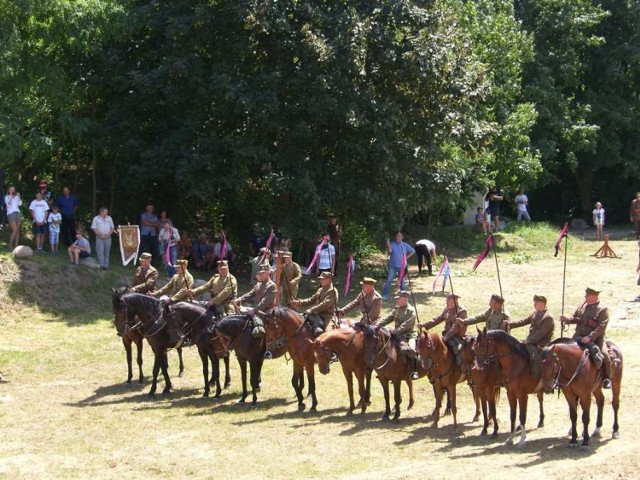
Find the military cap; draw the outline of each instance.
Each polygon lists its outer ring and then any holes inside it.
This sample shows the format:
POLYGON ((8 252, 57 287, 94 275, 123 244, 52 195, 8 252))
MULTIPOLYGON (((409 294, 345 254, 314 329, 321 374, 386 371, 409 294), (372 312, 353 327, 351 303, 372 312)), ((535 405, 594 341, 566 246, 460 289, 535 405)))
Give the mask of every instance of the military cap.
POLYGON ((270 268, 269 264, 264 263, 266 264, 261 264, 258 269, 258 273, 262 273, 265 272, 269 273, 270 272, 270 268))
POLYGON ((596 290, 592 288, 588 287, 585 291, 586 295, 599 295, 600 291, 596 290))
POLYGON ((188 260, 184 259, 180 259, 176 261, 176 265, 187 266, 188 264, 188 260))
POLYGON ((410 297, 410 293, 406 291, 403 290, 399 292, 398 293, 394 298, 396 299, 403 298, 408 298, 410 297))
POLYGON ((504 302, 504 298, 499 295, 495 294, 494 293, 491 297, 491 301, 492 300, 500 304, 503 304, 504 302))
POLYGON ((533 300, 535 302, 542 302, 546 304, 547 302, 547 298, 544 296, 538 295, 534 295, 533 300))
POLYGON ((368 277, 364 277, 361 283, 361 285, 374 285, 376 284, 376 280, 372 278, 368 277))
POLYGON ((228 262, 225 260, 221 260, 219 261, 218 262, 218 267, 221 268, 228 268, 228 262))
POLYGON ((139 260, 148 259, 152 259, 152 254, 151 254, 147 252, 144 252, 140 255, 139 260))
POLYGON ((451 299, 456 300, 460 298, 460 296, 452 293, 446 296, 447 299, 451 299))
POLYGON ((281 252, 283 253, 281 254, 283 258, 290 258, 292 257, 292 253, 288 251, 283 251, 285 252, 281 252))
POLYGON ((332 279, 333 276, 331 272, 325 272, 327 271, 320 273, 319 277, 317 278, 326 279, 332 279))

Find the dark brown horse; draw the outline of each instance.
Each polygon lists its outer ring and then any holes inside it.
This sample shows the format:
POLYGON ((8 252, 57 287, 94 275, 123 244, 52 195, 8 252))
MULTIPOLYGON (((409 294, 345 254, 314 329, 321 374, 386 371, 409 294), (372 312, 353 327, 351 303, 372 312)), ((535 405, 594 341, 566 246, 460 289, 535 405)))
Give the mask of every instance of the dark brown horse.
POLYGON ((309 386, 309 393, 312 398, 311 412, 316 410, 318 404, 315 390, 314 365, 315 364, 313 335, 308 325, 300 314, 288 308, 276 308, 271 310, 264 315, 267 342, 270 351, 283 337, 286 341, 288 351, 293 361, 293 375, 291 380, 298 402, 298 410, 302 411, 306 408, 303 400, 304 378, 304 371, 306 370, 309 386))
POLYGON ((314 355, 320 372, 324 375, 329 374, 331 361, 333 354, 337 355, 347 383, 350 404, 346 415, 352 415, 356 407, 354 400, 353 383, 353 375, 357 380, 360 399, 361 413, 365 414, 369 401, 370 385, 366 384, 367 370, 364 360, 364 334, 363 329, 358 327, 354 328, 349 327, 327 331, 318 337, 314 343, 314 355))
MULTIPOLYGON (((137 354, 137 364, 139 368, 139 378, 138 383, 143 383, 144 377, 142 369, 143 361, 142 353, 143 351, 143 337, 138 330, 127 330, 125 327, 125 317, 121 298, 124 294, 132 292, 128 287, 121 287, 116 289, 112 288, 112 304, 114 315, 114 323, 116 327, 117 333, 121 338, 126 352, 128 374, 126 383, 131 383, 133 375, 132 366, 132 344, 136 344, 137 354)), ((176 349, 179 357, 179 376, 183 376, 184 368, 182 352, 182 347, 176 349)))
POLYGON ((476 355, 485 358, 485 366, 497 361, 502 371, 502 376, 507 392, 510 408, 511 429, 506 444, 511 446, 516 432, 515 424, 517 407, 520 407, 519 416, 520 440, 518 446, 524 446, 526 439, 526 432, 525 427, 527 410, 528 394, 537 393, 540 404, 540 418, 539 427, 543 426, 544 418, 542 392, 542 380, 532 376, 529 354, 524 344, 505 332, 498 330, 485 330, 478 330, 478 336, 476 340, 476 355))
MULTIPOLYGON (((577 445, 577 407, 579 402, 582 411, 583 433, 582 447, 589 447, 589 435, 588 430, 590 419, 591 394, 595 395, 597 407, 597 417, 596 428, 592 436, 600 436, 604 405, 604 397, 602 389, 602 368, 598 370, 589 358, 586 351, 570 339, 561 338, 555 341, 546 350, 547 354, 543 364, 543 378, 546 389, 552 386, 562 390, 569 406, 571 425, 571 446, 577 445)), ((619 438, 618 412, 623 370, 623 357, 619 348, 612 341, 607 341, 607 346, 612 362, 611 374, 612 390, 612 405, 614 413, 613 438, 619 438)))
MULTIPOLYGON (((365 337, 364 344, 364 352, 365 364, 374 369, 383 387, 385 402, 385 413, 382 420, 388 420, 391 412, 389 389, 389 382, 392 382, 394 389, 395 412, 393 417, 393 421, 398 421, 400 416, 400 406, 402 401, 401 392, 401 381, 406 381, 409 386, 410 394, 409 408, 413 407, 413 396, 411 375, 413 369, 411 363, 400 356, 396 340, 387 329, 370 325, 364 328, 365 337)), ((427 376, 427 371, 422 365, 418 365, 418 373, 419 377, 427 376)))
MULTIPOLYGON (((466 375, 461 366, 457 364, 455 356, 449 349, 438 333, 424 332, 418 339, 417 346, 422 367, 427 370, 429 377, 433 383, 436 404, 433 413, 433 428, 437 428, 444 394, 447 391, 450 404, 450 408, 453 418, 453 427, 457 428, 456 386, 467 379, 466 375)), ((480 405, 477 397, 474 392, 474 401, 476 406, 475 419, 479 417, 480 405)))

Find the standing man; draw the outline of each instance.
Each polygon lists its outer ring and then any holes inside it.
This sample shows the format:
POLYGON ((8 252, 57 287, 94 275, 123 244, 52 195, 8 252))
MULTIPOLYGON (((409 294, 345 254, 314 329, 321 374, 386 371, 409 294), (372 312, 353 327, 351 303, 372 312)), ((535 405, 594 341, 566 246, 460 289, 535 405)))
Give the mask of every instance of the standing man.
POLYGON ((108 214, 108 209, 102 206, 99 210, 99 215, 95 216, 93 219, 91 227, 96 237, 96 253, 99 265, 101 270, 107 270, 109 265, 109 260, 111 244, 111 236, 115 230, 115 227, 112 219, 108 214))
POLYGON ((394 329, 390 329, 390 333, 395 334, 396 338, 400 341, 400 353, 408 357, 411 361, 413 366, 412 379, 416 381, 419 377, 417 371, 416 339, 417 335, 415 331, 416 318, 416 314, 415 310, 408 302, 410 295, 408 291, 401 291, 395 296, 396 306, 387 316, 376 323, 376 326, 382 327, 394 322, 394 329))
POLYGON ((463 341, 461 337, 465 334, 466 328, 464 325, 459 333, 454 327, 459 320, 463 320, 467 318, 467 311, 461 307, 458 301, 460 297, 454 294, 449 294, 446 298, 446 306, 441 314, 425 324, 419 326, 428 330, 444 322, 444 328, 442 333, 442 337, 448 346, 450 347, 456 358, 456 363, 462 366, 462 358, 460 353, 460 349, 463 341))
POLYGON ((333 274, 337 276, 337 261, 339 261, 340 256, 342 232, 342 227, 337 223, 337 219, 335 215, 329 215, 328 219, 327 230, 331 243, 335 249, 335 258, 333 274))
POLYGON ((160 226, 158 222, 158 218, 154 211, 154 206, 150 201, 146 206, 145 210, 140 217, 140 245, 139 252, 140 256, 144 252, 149 252, 152 256, 152 260, 158 256, 158 233, 160 226))
POLYGON ((507 331, 510 318, 509 314, 504 307, 504 299, 500 296, 494 293, 489 300, 489 308, 483 313, 462 321, 463 325, 467 326, 484 322, 487 330, 500 330, 507 331))
POLYGON ((540 378, 541 374, 541 366, 540 349, 548 345, 553 336, 554 328, 554 321, 547 311, 547 300, 545 296, 534 295, 533 299, 534 305, 534 312, 524 319, 514 322, 508 322, 509 329, 530 325, 529 334, 523 342, 529 353, 531 365, 531 374, 536 378, 540 378))
MULTIPOLYGON (((403 234, 398 231, 395 236, 395 240, 393 243, 387 242, 387 250, 390 256, 389 263, 387 280, 384 286, 382 295, 383 300, 387 300, 390 293, 391 284, 395 278, 401 271, 403 263, 403 256, 406 255, 407 261, 416 251, 409 245, 403 241, 403 234)), ((401 283, 400 290, 406 290, 406 274, 401 283)))
POLYGON ((484 200, 488 202, 488 206, 485 212, 486 214, 490 215, 494 225, 494 232, 497 232, 499 228, 499 217, 501 209, 501 203, 503 200, 503 196, 501 191, 497 186, 493 186, 486 195, 484 200))
POLYGON ((292 300, 297 299, 299 282, 302 276, 300 265, 293 261, 291 252, 286 251, 282 253, 283 263, 281 273, 281 281, 284 303, 288 306, 292 300))
POLYGON ((640 240, 640 192, 637 192, 635 199, 631 201, 629 216, 630 214, 630 221, 634 223, 635 230, 636 236, 636 240, 640 240))
POLYGON ((41 192, 36 192, 36 199, 31 202, 29 208, 34 224, 37 252, 43 253, 43 245, 44 239, 47 229, 47 214, 49 207, 46 201, 44 200, 41 192))
POLYGON ((218 261, 217 273, 206 283, 197 288, 190 291, 189 296, 194 297, 209 290, 212 298, 208 302, 208 308, 207 312, 210 312, 209 317, 215 313, 219 316, 232 314, 234 310, 232 305, 232 301, 237 295, 237 281, 235 277, 229 273, 228 263, 226 260, 218 261))
POLYGON ((140 264, 136 270, 132 288, 133 292, 144 294, 150 294, 155 291, 158 275, 158 271, 151 265, 152 255, 147 252, 141 254, 139 260, 140 264))
POLYGON ((588 349, 592 359, 598 369, 604 364, 605 372, 603 383, 603 388, 607 389, 611 389, 611 360, 609 356, 605 341, 605 334, 609 319, 607 307, 600 304, 599 297, 600 292, 592 288, 587 288, 585 292, 585 301, 575 312, 572 317, 560 316, 561 322, 568 324, 576 324, 576 329, 572 338, 584 349, 588 349))
MULTIPOLYGON (((250 291, 233 301, 234 305, 239 309, 243 302, 253 301, 255 308, 253 309, 263 313, 271 309, 275 306, 277 289, 275 284, 270 277, 270 269, 268 265, 262 265, 257 274, 257 283, 250 291)), ((253 326, 252 335, 256 338, 260 338, 265 335, 264 324, 262 319, 258 315, 254 315, 254 310, 248 313, 252 316, 253 326)))
MULTIPOLYGON (((337 311, 338 317, 342 317, 358 307, 362 315, 359 322, 364 325, 368 325, 377 322, 381 316, 382 297, 375 289, 376 280, 368 277, 364 277, 361 283, 361 291, 355 299, 337 311)), ((351 320, 347 320, 347 325, 352 326, 351 320)))
POLYGON ((528 204, 528 198, 524 191, 523 187, 518 191, 518 195, 515 198, 516 205, 517 209, 517 221, 525 220, 527 221, 531 221, 527 208, 528 204))
POLYGON ((423 239, 416 242, 414 246, 415 251, 417 256, 418 264, 419 274, 422 274, 423 258, 426 262, 429 276, 433 275, 432 270, 432 263, 436 256, 436 248, 435 244, 431 240, 423 239))
POLYGON ((338 298, 338 292, 332 283, 332 273, 328 272, 322 272, 319 276, 320 287, 315 294, 308 298, 292 300, 291 304, 294 308, 303 307, 308 307, 304 312, 308 322, 310 323, 314 338, 316 338, 325 331, 330 322, 335 319, 335 314, 338 298))
POLYGON ((62 218, 61 231, 62 239, 66 246, 70 246, 73 241, 76 229, 75 214, 78 207, 78 202, 75 196, 70 193, 70 189, 67 186, 63 187, 63 193, 56 200, 56 204, 58 205, 62 218))
POLYGON ((332 274, 332 276, 335 275, 336 259, 336 251, 335 247, 330 241, 326 241, 321 247, 318 257, 316 273, 328 272, 332 274))

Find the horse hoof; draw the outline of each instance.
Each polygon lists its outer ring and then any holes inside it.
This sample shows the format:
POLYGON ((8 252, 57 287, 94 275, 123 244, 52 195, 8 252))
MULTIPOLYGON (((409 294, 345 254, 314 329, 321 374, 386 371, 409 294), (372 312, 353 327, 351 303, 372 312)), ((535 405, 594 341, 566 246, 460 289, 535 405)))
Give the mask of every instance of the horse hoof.
POLYGON ((612 437, 614 439, 619 439, 620 437, 620 433, 618 431, 614 431, 616 432, 613 432, 612 437))
POLYGON ((226 389, 226 388, 230 387, 231 383, 231 381, 229 380, 227 381, 225 381, 224 386, 223 388, 226 389))
POLYGON ((317 408, 314 404, 310 409, 309 411, 312 412, 317 412, 317 408))
POLYGON ((589 444, 584 444, 584 443, 580 446, 581 450, 588 450, 590 448, 589 444))
POLYGON ((569 441, 568 447, 570 448, 574 448, 578 445, 577 441, 571 441, 570 443, 569 441))
POLYGON ((141 377, 138 381, 139 384, 143 384, 144 383, 144 379, 142 378, 141 377))
POLYGON ((148 397, 153 398, 155 398, 155 392, 150 392, 146 395, 148 395, 148 397))
POLYGON ((487 429, 483 429, 480 434, 480 436, 486 436, 488 434, 487 429))
POLYGON ((124 383, 131 384, 132 380, 133 379, 129 379, 124 383))
POLYGON ((162 393, 163 395, 167 395, 171 394, 171 390, 169 388, 165 388, 162 393))
POLYGON ((395 416, 393 418, 393 422, 397 424, 400 423, 400 418, 395 416))
POLYGON ((411 410, 413 408, 414 404, 412 403, 410 403, 407 408, 407 410, 411 410))
POLYGON ((385 414, 381 419, 383 421, 389 421, 390 419, 390 418, 389 414, 385 414))
POLYGON ((243 398, 239 400, 238 403, 241 404, 245 404, 245 399, 243 398))
POLYGON ((208 398, 209 396, 209 392, 204 392, 203 394, 203 398, 208 398))
POLYGON ((524 448, 525 446, 525 442, 521 441, 522 442, 518 442, 518 448, 524 448))
POLYGON ((298 411, 302 412, 303 411, 305 410, 306 406, 304 403, 300 403, 299 405, 298 403, 298 411))
POLYGON ((178 377, 183 377, 184 373, 185 372, 181 371, 178 373, 178 377))
POLYGON ((257 403, 258 402, 255 401, 251 402, 250 406, 251 408, 255 408, 257 407, 257 403))
POLYGON ((497 432, 493 432, 491 436, 491 438, 498 438, 498 434, 497 432))
POLYGON ((509 438, 505 441, 505 445, 509 445, 508 446, 513 445, 513 443, 514 443, 512 438, 511 437, 509 438))
POLYGON ((346 416, 348 416, 348 417, 353 415, 353 410, 349 409, 351 410, 349 410, 346 412, 346 416))
POLYGON ((543 423, 542 421, 538 423, 537 428, 544 428, 544 421, 543 423))
POLYGON ((476 422, 479 421, 479 415, 477 415, 473 417, 472 422, 476 422))
POLYGON ((600 428, 596 428, 593 432, 591 436, 592 437, 600 437, 601 435, 601 433, 600 428))

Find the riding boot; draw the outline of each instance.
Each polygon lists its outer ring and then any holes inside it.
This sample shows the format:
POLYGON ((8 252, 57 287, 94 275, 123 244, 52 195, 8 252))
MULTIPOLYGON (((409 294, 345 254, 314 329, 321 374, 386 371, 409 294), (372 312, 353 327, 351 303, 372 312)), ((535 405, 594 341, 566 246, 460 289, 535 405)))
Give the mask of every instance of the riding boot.
POLYGON ((417 380, 419 379, 419 375, 417 371, 417 357, 416 359, 415 357, 411 359, 413 370, 411 377, 412 380, 417 380))
POLYGON ((449 346, 454 354, 456 359, 456 364, 460 366, 463 362, 462 361, 462 357, 460 352, 459 345, 454 341, 449 341, 451 342, 447 342, 449 346))
POLYGON ((604 376, 603 383, 602 385, 604 389, 609 389, 612 387, 611 380, 611 359, 609 355, 603 353, 604 376))
POLYGON ((602 367, 603 361, 603 356, 599 347, 593 342, 589 342, 587 345, 588 350, 592 360, 596 368, 599 369, 602 367))
POLYGON ((179 348, 182 344, 185 337, 181 330, 179 321, 175 317, 171 312, 165 311, 165 314, 167 318, 167 331, 169 338, 169 345, 175 348, 179 348))
POLYGON ((530 362, 531 366, 531 375, 535 378, 541 378, 541 361, 537 345, 533 344, 527 344, 526 347, 529 353, 530 362))

